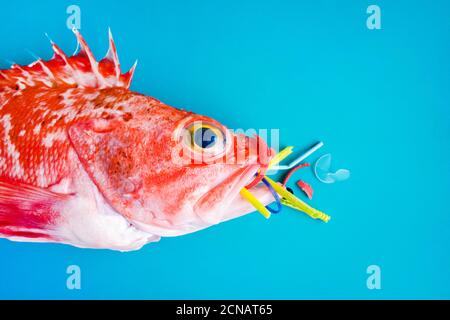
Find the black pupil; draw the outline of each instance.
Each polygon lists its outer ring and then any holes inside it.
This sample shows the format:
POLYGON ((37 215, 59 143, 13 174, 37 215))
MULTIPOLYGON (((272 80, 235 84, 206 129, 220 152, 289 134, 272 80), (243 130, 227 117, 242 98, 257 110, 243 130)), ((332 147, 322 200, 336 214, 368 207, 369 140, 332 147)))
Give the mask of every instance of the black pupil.
POLYGON ((216 142, 217 138, 217 136, 214 132, 214 131, 208 128, 199 128, 201 129, 197 129, 194 133, 194 141, 196 145, 201 147, 202 148, 209 148, 214 146, 216 142))

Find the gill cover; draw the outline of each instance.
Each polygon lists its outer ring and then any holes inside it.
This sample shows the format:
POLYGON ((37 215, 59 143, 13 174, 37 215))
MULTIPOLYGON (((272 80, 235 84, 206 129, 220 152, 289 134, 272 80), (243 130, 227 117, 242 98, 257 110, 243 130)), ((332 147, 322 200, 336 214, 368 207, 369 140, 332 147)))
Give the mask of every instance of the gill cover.
POLYGON ((134 199, 138 197, 139 191, 142 184, 141 178, 136 170, 134 159, 136 154, 136 145, 133 145, 131 137, 134 134, 133 129, 125 128, 125 123, 118 120, 105 120, 101 119, 76 123, 69 128, 69 137, 73 147, 78 157, 84 168, 100 191, 109 201, 111 205, 125 214, 131 213, 134 199))

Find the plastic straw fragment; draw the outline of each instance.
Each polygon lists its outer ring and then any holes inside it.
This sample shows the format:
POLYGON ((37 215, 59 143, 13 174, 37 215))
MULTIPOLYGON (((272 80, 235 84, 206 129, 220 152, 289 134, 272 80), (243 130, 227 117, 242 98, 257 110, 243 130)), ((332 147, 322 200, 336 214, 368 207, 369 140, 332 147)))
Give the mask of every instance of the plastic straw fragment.
POLYGON ((270 211, 247 189, 243 187, 240 191, 241 196, 242 196, 247 200, 248 200, 253 207, 257 210, 267 219, 269 219, 271 215, 270 211))
POLYGON ((324 144, 323 142, 318 142, 304 153, 302 154, 287 165, 274 165, 269 169, 274 170, 287 170, 291 169, 304 160, 316 151, 321 148, 324 144))
POLYGON ((278 164, 282 161, 288 156, 293 153, 293 146, 288 146, 274 156, 274 157, 269 163, 269 169, 274 166, 278 164))

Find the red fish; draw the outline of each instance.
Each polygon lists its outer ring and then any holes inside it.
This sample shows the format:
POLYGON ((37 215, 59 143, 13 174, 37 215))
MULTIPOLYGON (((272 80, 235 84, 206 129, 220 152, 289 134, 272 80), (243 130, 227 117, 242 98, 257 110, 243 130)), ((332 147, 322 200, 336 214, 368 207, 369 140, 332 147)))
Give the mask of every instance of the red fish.
POLYGON ((251 191, 265 204, 271 201, 271 193, 254 180, 257 172, 266 167, 274 152, 257 137, 245 137, 235 134, 213 119, 171 107, 153 98, 129 90, 134 68, 122 75, 114 43, 110 33, 110 48, 105 58, 97 62, 80 33, 74 30, 80 46, 79 54, 68 57, 52 42, 54 57, 48 61, 38 60, 27 66, 12 65, 9 70, 0 70, 0 237, 18 241, 55 242, 90 248, 106 248, 125 251, 138 249, 147 243, 156 241, 165 236, 175 236, 196 231, 255 210, 238 192, 250 183, 251 191))

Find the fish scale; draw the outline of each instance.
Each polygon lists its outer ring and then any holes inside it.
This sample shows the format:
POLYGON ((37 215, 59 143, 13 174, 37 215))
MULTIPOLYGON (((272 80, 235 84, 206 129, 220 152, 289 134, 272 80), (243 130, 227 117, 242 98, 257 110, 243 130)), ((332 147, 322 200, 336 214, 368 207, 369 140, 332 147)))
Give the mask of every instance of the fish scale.
MULTIPOLYGON (((73 91, 65 99, 59 98, 67 89, 59 88, 51 92, 45 97, 45 101, 39 101, 44 97, 37 98, 37 91, 32 88, 23 90, 21 95, 12 98, 1 108, 2 116, 0 120, 0 138, 0 163, 0 174, 24 183, 31 183, 40 187, 47 187, 57 182, 71 170, 70 164, 67 160, 70 144, 66 128, 75 122, 91 118, 104 117, 111 115, 123 115, 125 111, 114 109, 114 105, 97 108, 99 97, 102 93, 93 97, 89 89, 68 89, 73 91), (27 102, 31 101, 38 102, 38 108, 27 102), (67 100, 73 100, 73 103, 67 103, 67 100)), ((114 92, 105 92, 104 95, 111 97, 114 92)), ((118 96, 123 97, 119 91, 118 96)))

